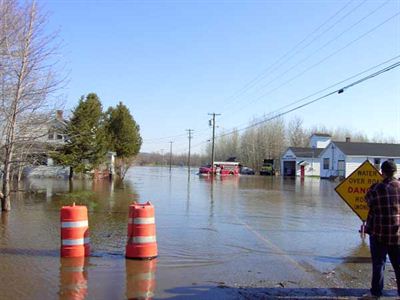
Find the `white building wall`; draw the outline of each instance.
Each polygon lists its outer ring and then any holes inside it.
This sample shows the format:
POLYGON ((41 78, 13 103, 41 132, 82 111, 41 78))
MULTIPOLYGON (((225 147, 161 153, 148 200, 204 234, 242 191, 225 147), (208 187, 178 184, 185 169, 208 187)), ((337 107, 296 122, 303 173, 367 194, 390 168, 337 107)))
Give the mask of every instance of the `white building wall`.
POLYGON ((294 153, 289 149, 288 148, 286 152, 284 152, 284 154, 282 156, 282 160, 294 160, 296 157, 294 153))
POLYGON ((29 138, 29 137, 34 138, 35 142, 46 143, 56 145, 60 145, 65 143, 65 135, 61 127, 66 126, 66 124, 61 122, 57 120, 49 120, 51 121, 31 125, 28 127, 25 133, 23 132, 20 134, 21 136, 29 138), (52 138, 49 138, 49 135, 52 135, 52 138))
POLYGON ((336 147, 334 143, 331 143, 321 154, 319 158, 320 162, 320 178, 328 178, 332 176, 343 176, 348 177, 352 173, 364 162, 368 159, 374 166, 375 162, 375 158, 380 159, 380 162, 377 168, 385 161, 389 159, 393 159, 396 164, 399 171, 396 175, 398 178, 400 175, 400 157, 393 157, 371 156, 346 156, 341 150, 336 147), (340 160, 344 160, 344 174, 340 174, 338 168, 340 160), (329 158, 329 169, 324 169, 324 158, 329 158))
POLYGON ((339 161, 344 161, 345 168, 344 173, 345 175, 346 171, 346 155, 332 143, 331 142, 321 154, 319 158, 320 162, 320 177, 323 178, 328 178, 332 176, 337 176, 341 175, 342 176, 344 174, 338 174, 340 173, 338 169, 339 161), (328 169, 324 169, 324 160, 325 158, 329 159, 329 167, 328 169))
POLYGON ((296 174, 297 176, 301 176, 301 167, 298 163, 302 162, 302 164, 307 163, 304 165, 305 175, 306 176, 320 176, 320 165, 319 158, 317 157, 313 159, 308 157, 307 158, 303 157, 297 157, 296 160, 296 174))
MULTIPOLYGON (((366 156, 361 157, 359 156, 349 156, 347 157, 346 166, 346 172, 345 176, 347 177, 357 169, 367 158, 366 156)), ((373 164, 374 163, 373 159, 369 161, 373 164)))
MULTIPOLYGON (((374 166, 375 160, 376 158, 380 159, 379 167, 377 164, 376 168, 380 171, 380 165, 385 161, 389 159, 393 159, 397 166, 397 169, 400 171, 400 158, 389 157, 375 156, 348 156, 346 164, 346 177, 348 176, 358 168, 361 164, 367 160, 369 160, 374 166)), ((400 172, 398 172, 397 173, 397 178, 400 174, 400 172)))
POLYGON ((319 158, 314 158, 314 160, 310 166, 310 168, 306 170, 306 176, 320 176, 320 163, 318 159, 319 158))

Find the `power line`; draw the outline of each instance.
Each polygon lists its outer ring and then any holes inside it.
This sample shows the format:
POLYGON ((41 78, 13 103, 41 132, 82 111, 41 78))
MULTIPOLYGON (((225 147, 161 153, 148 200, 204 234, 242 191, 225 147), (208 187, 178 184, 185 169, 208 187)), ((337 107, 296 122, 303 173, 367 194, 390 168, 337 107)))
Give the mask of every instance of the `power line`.
MULTIPOLYGON (((337 20, 326 29, 313 38, 305 45, 296 51, 301 45, 337 16, 349 6, 354 0, 349 0, 346 4, 320 25, 282 56, 279 58, 261 73, 248 83, 240 90, 234 95, 226 99, 235 98, 251 88, 258 82, 265 77, 265 74, 270 70, 274 71, 287 62, 291 58, 306 48, 322 36, 329 31, 346 18, 352 13, 362 6, 367 0, 363 1, 353 8, 339 19, 337 20), (284 58, 288 58, 286 60, 282 62, 284 58)), ((174 136, 170 136, 150 139, 144 139, 143 142, 150 143, 156 143, 161 140, 184 137, 186 135, 178 135, 174 136)), ((263 87, 268 85, 277 79, 281 77, 298 65, 308 59, 310 57, 309 55, 306 59, 299 62, 271 81, 267 85, 263 85, 263 87)), ((352 26, 333 39, 313 53, 313 55, 317 52, 323 48, 328 44, 332 42, 347 31, 354 27, 357 24, 353 24, 352 26)), ((388 3, 390 1, 388 0, 379 7, 360 20, 359 19, 358 23, 365 19, 388 3)), ((252 101, 252 102, 256 101, 279 88, 283 86, 282 85, 265 94, 264 94, 252 101)), ((285 82, 283 85, 287 84, 289 82, 285 82)))
MULTIPOLYGON (((349 47, 356 42, 360 40, 369 34, 395 18, 400 14, 400 10, 394 14, 380 23, 370 29, 348 43, 341 47, 322 59, 318 61, 282 83, 274 88, 273 88, 266 92, 255 98, 251 101, 246 103, 246 105, 238 109, 238 111, 243 109, 249 105, 249 103, 253 103, 268 95, 272 94, 274 92, 284 86, 303 75, 316 67, 343 50, 349 47)), ((263 86, 264 87, 268 86, 273 82, 285 75, 296 67, 301 63, 307 60, 318 52, 321 48, 320 48, 312 54, 308 56, 293 66, 286 70, 263 86)), ((346 31, 344 31, 333 39, 328 42, 329 44, 340 36, 346 31)), ((355 23, 357 25, 359 21, 355 23)), ((378 8, 379 10, 382 6, 378 8)), ((325 44, 323 47, 328 44, 325 44)), ((386 4, 387 2, 383 3, 386 4)))
MULTIPOLYGON (((300 49, 296 51, 295 50, 315 33, 319 31, 322 27, 329 23, 329 22, 347 8, 353 0, 349 0, 343 7, 337 11, 330 17, 309 34, 302 40, 293 47, 287 52, 275 61, 269 66, 261 72, 261 73, 251 80, 235 94, 227 99, 234 99, 243 94, 248 90, 256 85, 259 81, 263 79, 270 70, 274 71, 278 67, 282 65, 281 61, 286 58, 286 62, 287 61, 298 53, 305 49, 322 35, 326 33, 336 25, 366 2, 365 0, 360 4, 349 12, 346 15, 336 22, 321 34, 314 38, 307 44, 300 49)), ((238 102, 234 101, 233 103, 238 102)))
POLYGON ((333 84, 327 87, 307 96, 297 100, 279 108, 271 113, 272 114, 277 113, 281 110, 308 99, 321 93, 334 87, 347 81, 351 80, 364 74, 372 70, 387 64, 390 62, 400 58, 400 54, 396 56, 391 58, 379 64, 369 68, 365 70, 333 84))
MULTIPOLYGON (((316 98, 307 102, 285 111, 259 121, 247 126, 243 128, 237 129, 220 135, 215 138, 217 139, 232 134, 236 132, 240 132, 278 118, 283 116, 294 111, 302 108, 312 104, 335 94, 340 94, 349 89, 363 82, 378 76, 384 73, 392 70, 400 66, 400 61, 398 61, 386 67, 368 75, 345 86, 337 89, 322 96, 316 98)), ((352 76, 347 79, 340 82, 349 81, 349 78, 353 78, 358 75, 367 72, 365 71, 352 76)), ((310 97, 309 96, 293 102, 292 104, 300 101, 310 97)), ((197 147, 206 143, 205 141, 195 145, 197 147)), ((400 57, 400 55, 399 55, 387 61, 391 61, 394 59, 400 57)), ((373 69, 378 66, 373 67, 368 70, 373 69)), ((337 83, 332 86, 338 85, 340 83, 337 83)), ((383 65, 382 63, 377 66, 383 65)), ((329 88, 323 89, 325 90, 329 88)), ((322 91, 316 93, 320 93, 322 91)))
MULTIPOLYGON (((345 79, 335 83, 325 88, 311 94, 307 96, 294 101, 284 106, 283 106, 276 110, 269 113, 268 115, 273 115, 277 113, 283 109, 290 107, 295 104, 299 103, 303 101, 313 97, 334 87, 337 86, 362 75, 382 66, 387 64, 399 58, 400 58, 400 54, 396 56, 391 58, 385 61, 356 74, 349 77, 345 79)), ((237 126, 240 127, 241 125, 237 126)))
MULTIPOLYGON (((284 75, 302 63, 313 57, 320 51, 324 48, 329 45, 348 32, 358 25, 363 21, 381 9, 386 5, 388 4, 390 0, 387 0, 387 1, 383 3, 377 8, 366 15, 348 27, 333 38, 328 41, 316 50, 307 56, 285 71, 280 75, 284 75)), ((272 81, 271 81, 267 84, 261 87, 265 87, 269 85, 272 81)), ((274 78, 273 82, 276 79, 280 78, 280 76, 275 78, 274 78)), ((335 54, 338 52, 334 52, 335 54)))
POLYGON ((367 80, 371 79, 384 73, 394 69, 400 66, 400 61, 387 67, 367 76, 350 84, 338 89, 312 100, 300 105, 281 113, 275 115, 266 119, 260 121, 241 129, 230 132, 231 133, 224 134, 216 138, 225 136, 233 133, 237 131, 242 131, 256 126, 280 117, 294 111, 304 107, 321 100, 330 96, 337 93, 342 93, 346 90, 367 80))
MULTIPOLYGON (((302 71, 293 77, 284 82, 280 85, 254 99, 254 100, 250 102, 254 102, 262 98, 294 80, 310 70, 314 68, 328 59, 339 52, 350 46, 370 33, 374 31, 396 17, 400 14, 400 12, 398 12, 393 15, 387 19, 372 28, 357 38, 351 41, 344 46, 340 48, 321 60, 302 71)), ((325 46, 330 43, 358 24, 363 20, 375 12, 388 3, 388 0, 379 7, 352 25, 333 39, 329 41, 317 50, 318 51, 325 46)), ((177 135, 175 136, 166 137, 151 139, 144 139, 144 142, 154 141, 179 137, 183 137, 185 135, 177 135)), ((320 91, 296 101, 297 102, 302 101, 316 94, 322 92, 320 91)), ((276 63, 281 60, 282 57, 276 61, 271 67, 276 63)), ((345 5, 346 8, 351 1, 345 5)), ((288 70, 282 74, 285 75, 288 70)), ((289 54, 292 50, 286 53, 289 54)), ((305 39, 297 45, 302 43, 305 39)), ((323 24, 324 26, 328 21, 323 24)), ((297 46, 292 49, 296 49, 297 46)), ((342 10, 345 8, 343 6, 342 10)), ((346 16, 349 14, 347 12, 346 16)), ((344 19, 342 17, 340 20, 344 19)), ((358 75, 354 75, 353 77, 358 75)), ((323 89, 325 90, 329 88, 323 89)), ((359 6, 355 7, 358 8, 359 6)))

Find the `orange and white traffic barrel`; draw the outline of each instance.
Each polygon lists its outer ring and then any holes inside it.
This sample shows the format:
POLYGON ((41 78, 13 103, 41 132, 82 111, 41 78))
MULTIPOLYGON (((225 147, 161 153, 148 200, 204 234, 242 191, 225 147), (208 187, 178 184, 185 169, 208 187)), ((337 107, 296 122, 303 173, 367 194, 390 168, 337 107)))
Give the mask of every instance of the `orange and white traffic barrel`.
POLYGON ((86 206, 81 206, 73 204, 72 206, 63 206, 61 209, 61 257, 82 257, 90 255, 90 242, 88 224, 88 215, 86 206))
POLYGON ((136 259, 151 259, 157 257, 158 254, 156 238, 155 220, 154 213, 154 206, 149 202, 142 204, 133 204, 129 206, 128 236, 126 251, 126 257, 136 259))
POLYGON ((153 299, 155 290, 156 282, 155 276, 157 260, 156 259, 152 260, 126 260, 126 299, 139 299, 144 300, 153 299))
POLYGON ((85 266, 85 257, 69 257, 67 258, 61 258, 60 275, 60 284, 59 299, 62 300, 81 300, 86 299, 88 287, 87 282, 87 272, 85 266))

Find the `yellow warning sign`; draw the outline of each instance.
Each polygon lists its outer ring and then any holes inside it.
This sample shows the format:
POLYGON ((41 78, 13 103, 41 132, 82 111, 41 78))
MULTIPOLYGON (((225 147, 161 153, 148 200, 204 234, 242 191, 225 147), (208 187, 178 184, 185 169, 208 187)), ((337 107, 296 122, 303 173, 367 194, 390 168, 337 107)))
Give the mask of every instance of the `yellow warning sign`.
POLYGON ((350 207, 358 216, 362 221, 366 221, 369 209, 365 200, 365 196, 368 190, 372 184, 377 183, 383 180, 382 176, 376 168, 367 160, 352 173, 335 188, 335 190, 339 195, 350 207))

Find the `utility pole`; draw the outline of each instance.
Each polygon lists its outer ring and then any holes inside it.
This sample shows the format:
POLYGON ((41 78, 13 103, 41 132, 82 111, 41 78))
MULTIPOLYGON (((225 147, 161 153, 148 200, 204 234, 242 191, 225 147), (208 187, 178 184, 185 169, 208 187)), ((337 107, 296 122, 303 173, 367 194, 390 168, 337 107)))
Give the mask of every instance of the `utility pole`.
POLYGON ((188 173, 190 173, 190 166, 191 150, 191 146, 192 132, 195 130, 191 129, 187 129, 186 131, 188 131, 189 146, 188 157, 188 173))
POLYGON ((215 154, 215 118, 216 116, 220 116, 222 114, 210 113, 207 115, 212 115, 212 120, 210 120, 210 126, 212 125, 213 128, 212 133, 212 146, 211 163, 212 169, 214 168, 215 154))
POLYGON ((168 142, 170 143, 170 154, 169 165, 169 169, 171 173, 172 159, 172 147, 173 141, 168 142))

